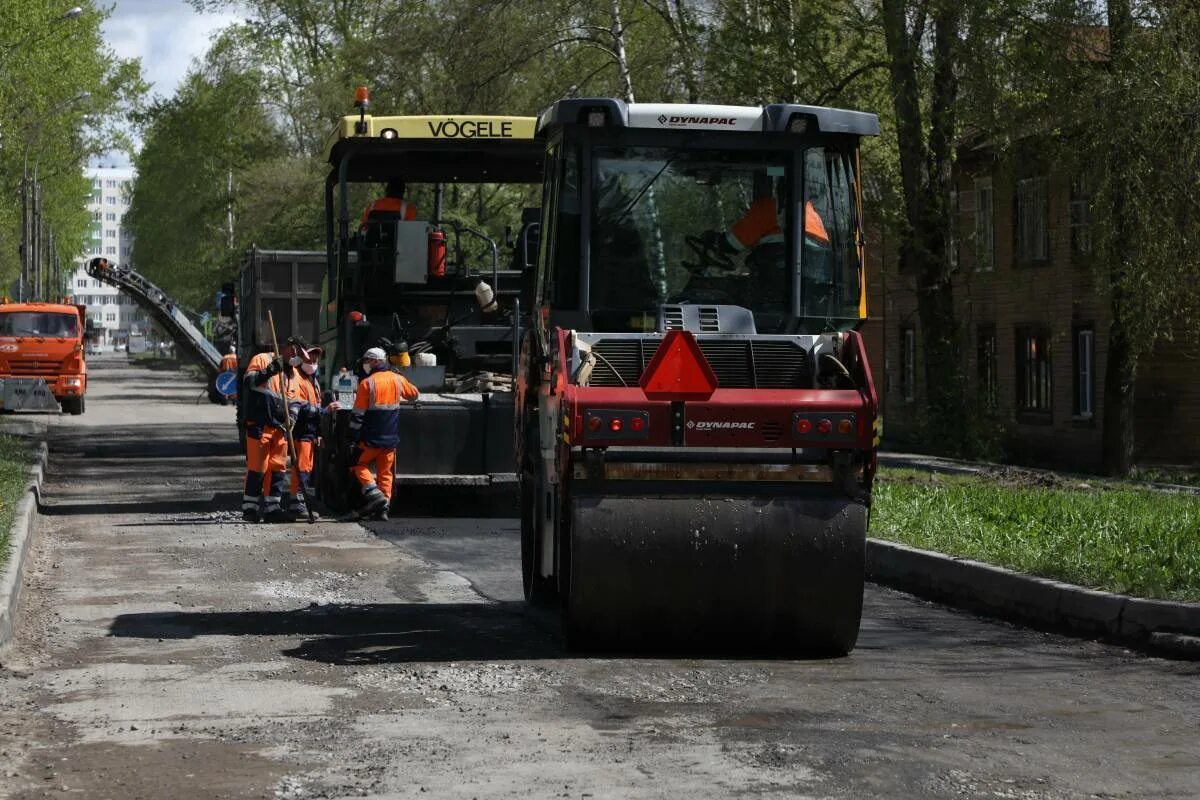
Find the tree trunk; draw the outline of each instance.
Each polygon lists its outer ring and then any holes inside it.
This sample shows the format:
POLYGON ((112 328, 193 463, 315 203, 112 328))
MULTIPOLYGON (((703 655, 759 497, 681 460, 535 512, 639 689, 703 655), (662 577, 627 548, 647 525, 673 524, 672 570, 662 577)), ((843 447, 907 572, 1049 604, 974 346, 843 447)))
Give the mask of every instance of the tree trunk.
MULTIPOLYGON (((961 335, 955 312, 952 283, 948 260, 949 197, 955 128, 954 107, 958 84, 954 71, 960 12, 956 3, 941 4, 934 10, 933 77, 930 100, 929 137, 926 142, 917 66, 923 22, 920 16, 910 33, 905 0, 883 0, 882 5, 898 136, 905 223, 900 246, 901 269, 915 275, 921 331, 927 410, 930 420, 960 421, 965 403, 965 378, 963 373, 961 335)), ((948 435, 937 443, 940 448, 957 452, 962 447, 964 425, 942 426, 948 435)))
POLYGON ((635 103, 634 92, 625 47, 624 31, 621 21, 619 5, 619 0, 610 0, 611 32, 613 43, 613 51, 616 56, 619 77, 623 99, 628 103, 635 103))
MULTIPOLYGON (((1117 181, 1112 199, 1112 223, 1117 234, 1111 238, 1108 273, 1112 319, 1110 325, 1103 401, 1102 462, 1105 473, 1114 476, 1126 476, 1132 468, 1135 443, 1133 415, 1138 356, 1136 344, 1128 329, 1127 289, 1130 239, 1119 232, 1130 230, 1127 221, 1127 200, 1123 183, 1117 181)), ((1133 26, 1132 8, 1129 0, 1107 0, 1110 42, 1110 65, 1118 81, 1120 72, 1128 67, 1126 51, 1133 26)), ((1114 141, 1112 150, 1118 167, 1121 160, 1119 154, 1128 151, 1121 141, 1114 141)), ((1115 138, 1121 137, 1122 123, 1118 116, 1114 130, 1115 138)))

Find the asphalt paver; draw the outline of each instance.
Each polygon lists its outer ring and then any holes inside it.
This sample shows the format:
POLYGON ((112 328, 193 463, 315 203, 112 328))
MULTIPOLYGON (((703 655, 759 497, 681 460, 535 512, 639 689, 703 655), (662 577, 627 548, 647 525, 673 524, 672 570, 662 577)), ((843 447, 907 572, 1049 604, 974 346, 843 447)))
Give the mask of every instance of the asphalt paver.
POLYGON ((17 640, 0 654, 0 797, 145 798, 590 798, 673 797, 1188 798, 1200 797, 1200 665, 1153 658, 1111 646, 1018 628, 870 587, 858 649, 842 659, 780 660, 708 653, 580 654, 564 652, 556 616, 521 601, 518 526, 506 497, 438 497, 409 488, 387 523, 249 524, 240 521, 240 460, 231 408, 207 404, 198 385, 180 373, 153 371, 113 356, 94 360, 86 415, 50 419, 50 467, 17 640))

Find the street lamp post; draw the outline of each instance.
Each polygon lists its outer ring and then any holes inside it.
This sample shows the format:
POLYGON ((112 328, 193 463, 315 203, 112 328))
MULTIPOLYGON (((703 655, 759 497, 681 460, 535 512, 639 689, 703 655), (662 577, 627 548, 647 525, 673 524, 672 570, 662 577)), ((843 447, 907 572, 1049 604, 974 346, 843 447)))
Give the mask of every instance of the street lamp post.
POLYGON ((29 155, 34 141, 51 118, 56 114, 78 103, 88 100, 92 96, 90 92, 83 92, 78 95, 49 109, 34 124, 27 138, 23 158, 22 197, 22 269, 18 289, 18 300, 24 300, 26 282, 37 274, 35 270, 40 267, 40 219, 41 207, 40 190, 36 177, 37 166, 35 162, 35 177, 31 182, 29 172, 29 155))

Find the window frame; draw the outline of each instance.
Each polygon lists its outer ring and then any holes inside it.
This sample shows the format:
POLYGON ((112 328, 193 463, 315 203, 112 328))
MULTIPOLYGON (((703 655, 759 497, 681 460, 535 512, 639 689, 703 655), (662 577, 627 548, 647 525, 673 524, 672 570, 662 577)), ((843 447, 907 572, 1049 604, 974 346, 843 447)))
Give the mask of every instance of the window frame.
POLYGON ((993 182, 991 176, 974 178, 975 206, 975 256, 974 271, 979 272, 993 272, 995 267, 995 199, 993 182))
POLYGON ((1015 408, 1019 421, 1050 423, 1053 417, 1053 355, 1050 331, 1042 325, 1020 325, 1015 328, 1014 345, 1015 357, 1015 408), (1034 344, 1032 362, 1030 358, 1030 342, 1034 344))
POLYGON ((1091 323, 1080 323, 1072 328, 1073 356, 1072 370, 1073 398, 1072 408, 1074 421, 1092 421, 1095 417, 1095 326, 1091 323))
POLYGON ((1043 172, 1018 177, 1013 184, 1013 265, 1023 267, 1048 265, 1052 259, 1050 227, 1050 183, 1049 176, 1043 172), (1026 253, 1027 236, 1025 231, 1027 206, 1023 200, 1024 188, 1028 187, 1041 187, 1035 212, 1040 210, 1041 234, 1038 238, 1041 249, 1041 254, 1026 253))

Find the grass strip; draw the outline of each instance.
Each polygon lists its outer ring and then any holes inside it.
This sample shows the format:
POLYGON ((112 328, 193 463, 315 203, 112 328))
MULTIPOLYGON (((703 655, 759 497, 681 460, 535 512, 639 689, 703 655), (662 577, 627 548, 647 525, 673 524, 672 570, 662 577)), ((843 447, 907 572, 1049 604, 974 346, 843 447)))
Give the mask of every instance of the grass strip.
POLYGON ((28 480, 28 469, 33 460, 35 450, 28 440, 0 433, 0 571, 2 571, 8 559, 11 530, 15 519, 17 506, 24 493, 24 489, 28 480))
POLYGON ((872 507, 871 535, 921 548, 967 558, 1074 584, 1148 598, 1200 601, 1200 497, 1096 484, 1060 482, 1051 486, 1032 485, 991 475, 949 475, 886 467, 880 471, 872 507))

